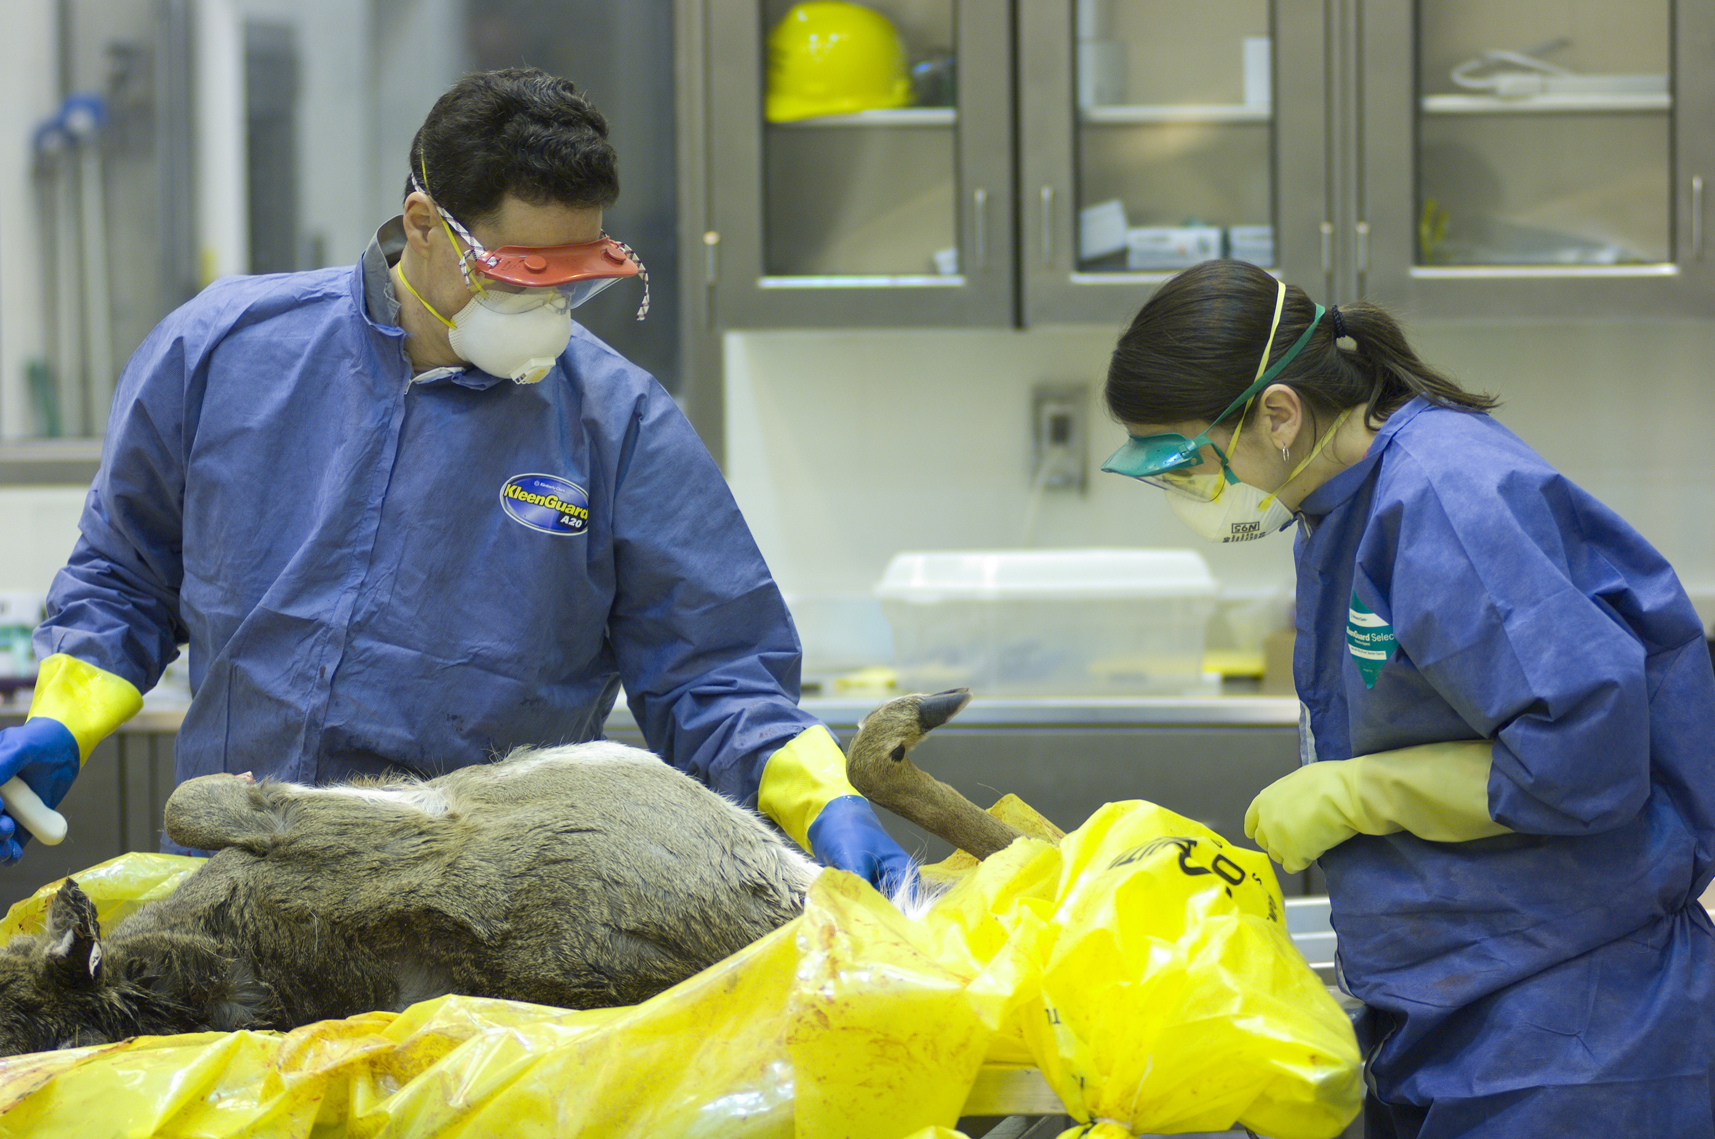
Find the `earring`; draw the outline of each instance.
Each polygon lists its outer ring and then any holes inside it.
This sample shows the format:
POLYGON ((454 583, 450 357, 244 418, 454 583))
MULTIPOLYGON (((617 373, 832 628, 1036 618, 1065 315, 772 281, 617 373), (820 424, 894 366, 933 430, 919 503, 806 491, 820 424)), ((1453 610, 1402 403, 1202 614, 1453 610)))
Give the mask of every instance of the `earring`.
POLYGON ((1281 449, 1281 454, 1283 461, 1290 461, 1290 452, 1288 448, 1283 446, 1281 449))

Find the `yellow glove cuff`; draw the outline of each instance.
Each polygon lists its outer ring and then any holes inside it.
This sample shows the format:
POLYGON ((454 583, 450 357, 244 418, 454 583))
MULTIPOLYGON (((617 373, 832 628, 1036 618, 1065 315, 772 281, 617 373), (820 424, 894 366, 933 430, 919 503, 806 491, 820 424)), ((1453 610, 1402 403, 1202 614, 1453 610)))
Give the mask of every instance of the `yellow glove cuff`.
POLYGON ((87 761, 94 747, 142 708, 142 696, 138 689, 128 681, 64 654, 53 654, 40 663, 31 706, 26 719, 43 716, 63 723, 78 742, 81 762, 87 761))
POLYGON ((758 809, 771 818, 806 851, 810 850, 808 831, 828 801, 838 797, 859 794, 847 779, 845 757, 836 741, 825 727, 818 725, 804 731, 774 753, 765 764, 758 791, 758 809))
POLYGON ((1487 739, 1431 743, 1356 757, 1351 761, 1354 776, 1354 801, 1349 808, 1349 817, 1358 831, 1377 835, 1402 829, 1429 841, 1460 842, 1512 833, 1509 828, 1493 820, 1489 813, 1488 783, 1492 764, 1493 743, 1487 739))

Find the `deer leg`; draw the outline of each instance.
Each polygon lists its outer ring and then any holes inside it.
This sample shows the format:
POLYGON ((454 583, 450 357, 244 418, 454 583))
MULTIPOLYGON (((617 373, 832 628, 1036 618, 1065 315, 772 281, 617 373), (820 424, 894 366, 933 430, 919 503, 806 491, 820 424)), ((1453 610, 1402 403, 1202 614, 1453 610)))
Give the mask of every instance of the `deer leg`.
POLYGON ((259 854, 265 853, 280 833, 280 820, 269 808, 260 788, 249 775, 212 774, 191 779, 179 785, 169 798, 164 811, 165 830, 174 841, 193 849, 215 850, 235 845, 259 854))

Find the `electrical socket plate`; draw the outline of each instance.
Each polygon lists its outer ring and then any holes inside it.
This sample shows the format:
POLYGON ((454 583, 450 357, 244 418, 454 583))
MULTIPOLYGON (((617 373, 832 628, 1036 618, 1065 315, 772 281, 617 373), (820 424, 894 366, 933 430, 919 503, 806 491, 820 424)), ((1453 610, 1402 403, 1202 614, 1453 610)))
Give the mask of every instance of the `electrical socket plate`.
POLYGON ((1085 492, 1087 488, 1087 458, 1089 385, 1075 383, 1043 383, 1033 386, 1031 401, 1031 486, 1085 492))

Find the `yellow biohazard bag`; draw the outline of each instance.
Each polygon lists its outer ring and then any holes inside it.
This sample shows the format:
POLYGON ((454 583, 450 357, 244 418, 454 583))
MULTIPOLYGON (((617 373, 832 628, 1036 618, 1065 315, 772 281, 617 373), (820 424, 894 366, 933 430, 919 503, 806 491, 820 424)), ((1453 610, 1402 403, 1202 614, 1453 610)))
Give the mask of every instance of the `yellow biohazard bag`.
MULTIPOLYGON (((93 1118, 116 1136, 602 1136, 772 1137, 842 1135, 857 1139, 948 1138, 984 1064, 1034 1065, 1094 1136, 1248 1127, 1277 1139, 1333 1137, 1355 1116, 1362 1092, 1350 1022, 1287 939, 1279 891, 1265 856, 1233 848, 1203 826, 1146 803, 1111 804, 1058 844, 1026 838, 975 866, 939 868, 952 887, 922 919, 908 919, 860 879, 836 870, 819 876, 802 917, 663 994, 633 1007, 578 1012, 458 996, 280 1032, 190 1033, 0 1060, 0 1135, 84 1136, 93 1118)), ((183 880, 199 860, 130 854, 75 876, 96 904, 104 927, 183 880)), ((55 884, 14 907, 0 927, 5 936, 39 930, 55 884)))

